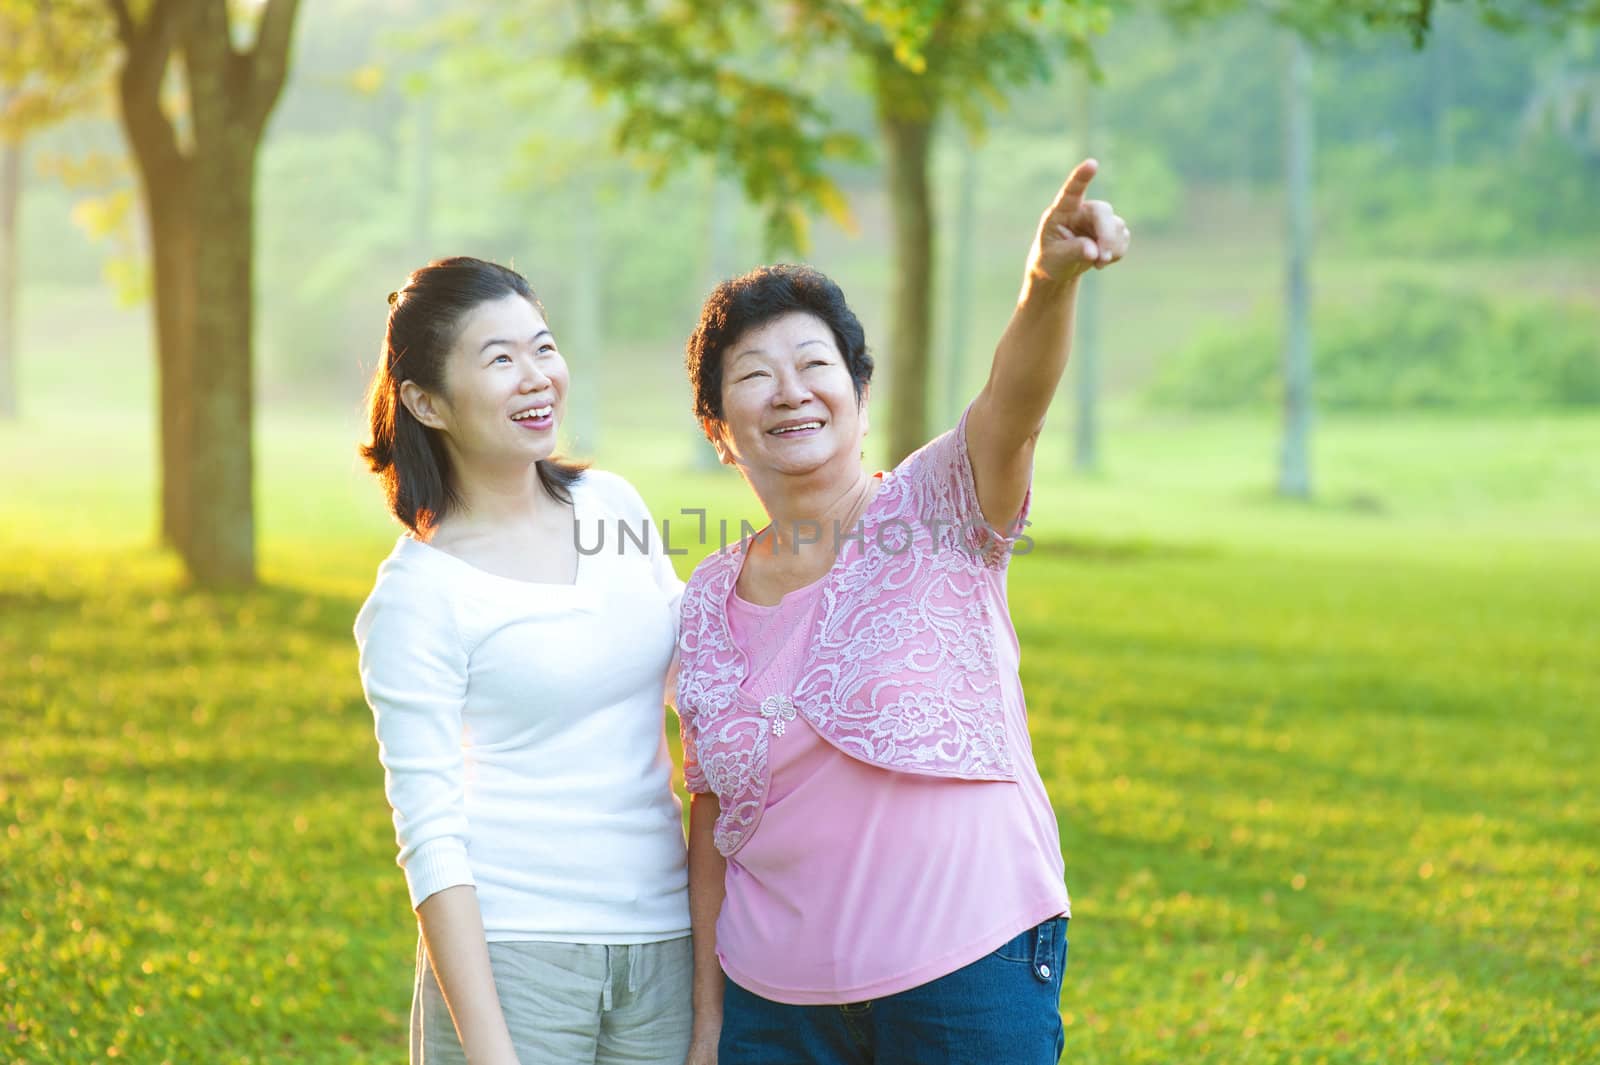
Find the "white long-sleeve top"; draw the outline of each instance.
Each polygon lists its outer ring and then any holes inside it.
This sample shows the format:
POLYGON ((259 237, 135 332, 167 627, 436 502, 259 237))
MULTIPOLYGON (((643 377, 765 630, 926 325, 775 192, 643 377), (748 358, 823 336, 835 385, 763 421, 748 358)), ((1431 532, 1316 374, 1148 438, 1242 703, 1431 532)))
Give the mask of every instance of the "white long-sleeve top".
POLYGON ((535 940, 622 944, 672 939, 689 931, 685 845, 664 732, 664 684, 673 652, 681 588, 639 494, 617 475, 590 470, 571 489, 581 551, 573 585, 540 584, 499 577, 406 535, 383 564, 355 625, 362 682, 373 713, 386 789, 413 906, 450 885, 475 885, 488 941, 535 940), (648 551, 636 546, 642 529, 649 529, 648 551))

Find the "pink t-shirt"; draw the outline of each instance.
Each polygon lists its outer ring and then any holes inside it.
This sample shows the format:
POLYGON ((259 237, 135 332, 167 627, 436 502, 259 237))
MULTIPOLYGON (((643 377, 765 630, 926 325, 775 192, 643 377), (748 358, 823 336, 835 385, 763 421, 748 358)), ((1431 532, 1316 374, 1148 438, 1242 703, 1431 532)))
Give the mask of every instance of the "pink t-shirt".
MULTIPOLYGON (((726 898, 717 925, 717 949, 724 971, 740 986, 770 1000, 792 1004, 836 1004, 878 998, 915 987, 976 961, 1034 924, 1068 910, 1056 821, 1023 734, 1010 747, 1029 761, 1014 781, 972 781, 905 773, 867 764, 834 748, 799 713, 771 729, 769 790, 760 826, 727 862, 726 898)), ((741 690, 757 699, 793 692, 825 580, 787 595, 777 607, 761 607, 731 595, 728 618, 734 640, 749 657, 750 669, 741 690)), ((1026 722, 1018 685, 1008 685, 1006 720, 1026 722)), ((1002 671, 1016 670, 1015 647, 1001 644, 1002 671)))

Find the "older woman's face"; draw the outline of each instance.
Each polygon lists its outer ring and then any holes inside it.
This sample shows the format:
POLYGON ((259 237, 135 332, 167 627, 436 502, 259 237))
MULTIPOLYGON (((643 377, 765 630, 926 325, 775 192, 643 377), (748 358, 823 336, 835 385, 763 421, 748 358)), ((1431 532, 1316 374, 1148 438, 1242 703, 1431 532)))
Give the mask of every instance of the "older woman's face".
POLYGON ((858 463, 861 443, 867 429, 865 397, 858 403, 851 376, 831 330, 821 318, 805 312, 791 312, 742 334, 723 356, 721 397, 724 417, 718 448, 724 462, 763 472, 805 475, 830 462, 858 463))

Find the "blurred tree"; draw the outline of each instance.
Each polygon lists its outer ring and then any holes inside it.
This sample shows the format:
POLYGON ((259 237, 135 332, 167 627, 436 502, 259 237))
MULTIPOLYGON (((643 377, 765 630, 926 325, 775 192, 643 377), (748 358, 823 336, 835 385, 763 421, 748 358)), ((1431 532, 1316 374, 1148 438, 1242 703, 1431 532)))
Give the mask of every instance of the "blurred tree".
MULTIPOLYGON (((1313 352, 1310 315, 1312 292, 1310 273, 1313 201, 1312 157, 1315 123, 1309 43, 1351 36, 1361 28, 1407 29, 1416 48, 1421 49, 1438 11, 1434 0, 1298 0, 1167 0, 1167 12, 1181 20, 1214 17, 1253 10, 1286 27, 1290 34, 1285 72, 1285 181, 1287 202, 1283 378, 1283 433, 1280 444, 1278 493, 1290 498, 1307 499, 1312 495, 1311 444, 1313 401, 1313 352)), ((1491 0, 1472 0, 1481 17, 1504 28, 1519 28, 1533 22, 1556 27, 1588 21, 1600 22, 1600 4, 1593 0, 1542 0, 1510 9, 1491 0)), ((1454 90, 1435 60, 1422 93, 1435 122, 1448 121, 1448 105, 1454 90)), ((1434 163, 1438 167, 1454 156, 1454 140, 1447 129, 1435 137, 1434 163)))
POLYGON ((252 380, 255 160, 265 126, 285 82, 297 0, 267 0, 255 6, 254 44, 242 51, 234 43, 252 27, 235 24, 228 0, 151 0, 139 18, 127 0, 106 0, 121 48, 118 87, 123 127, 137 162, 151 239, 159 375, 163 536, 177 549, 194 581, 205 587, 249 585, 255 581, 252 380), (164 97, 163 87, 182 72, 181 106, 164 97))
POLYGON ((84 0, 63 0, 44 9, 32 0, 0 0, 0 419, 15 419, 20 408, 16 385, 19 227, 27 136, 84 108, 101 87, 107 41, 104 18, 84 0))
MULTIPOLYGON (((936 232, 929 194, 928 149, 941 112, 954 108, 972 128, 982 128, 985 106, 998 100, 1001 89, 1047 75, 1057 46, 1086 61, 1090 36, 1106 28, 1114 5, 1106 0, 1066 0, 1053 6, 1002 0, 796 0, 777 7, 740 0, 705 11, 685 0, 614 0, 582 5, 584 23, 572 55, 577 69, 597 87, 622 99, 619 142, 654 156, 664 170, 688 154, 708 154, 743 180, 748 198, 767 207, 769 253, 803 246, 806 212, 821 210, 842 218, 845 209, 826 165, 859 149, 853 137, 841 135, 817 96, 771 75, 846 56, 863 68, 875 107, 895 240, 889 357, 890 461, 897 461, 926 438, 931 273, 936 232)), ((1213 19, 1243 11, 1261 11, 1311 37, 1347 33, 1357 26, 1400 27, 1422 41, 1433 15, 1434 0, 1164 0, 1155 7, 1182 23, 1213 19)))
POLYGON ((945 382, 941 420, 944 425, 955 425, 970 398, 965 395, 964 375, 971 339, 973 314, 971 294, 974 288, 974 267, 977 250, 979 157, 980 143, 967 132, 961 140, 950 276, 947 287, 949 315, 945 348, 945 382))
MULTIPOLYGON (((22 138, 20 134, 0 137, 0 420, 15 420, 18 416, 16 373, 17 300, 18 274, 18 219, 22 188, 22 163, 24 151, 22 138)), ((8 111, 16 95, 15 88, 0 85, 0 112, 8 111)))
MULTIPOLYGON (((1076 419, 1074 437, 1074 467, 1083 473, 1097 473, 1100 467, 1099 430, 1101 303, 1100 297, 1101 275, 1091 271, 1080 280, 1073 359, 1076 363, 1076 419)), ((1085 77, 1080 87, 1079 110, 1083 135, 1083 154, 1094 155, 1098 149, 1099 133, 1096 110, 1096 91, 1092 78, 1085 77)), ((1108 196, 1109 188, 1105 178, 1100 178, 1095 194, 1103 199, 1108 196)))
POLYGON ((930 318, 936 223, 928 179, 930 147, 940 115, 952 110, 974 130, 983 127, 986 108, 1000 102, 1002 88, 1045 77, 1060 46, 1087 54, 1085 41, 1104 24, 1109 9, 1099 0, 1070 0, 1049 6, 1001 0, 900 3, 883 0, 805 0, 774 7, 745 0, 705 8, 685 0, 650 5, 638 0, 584 4, 584 21, 571 55, 576 69, 595 86, 621 100, 624 112, 617 126, 619 143, 655 158, 662 173, 694 154, 711 156, 722 169, 739 177, 749 200, 766 208, 768 254, 804 248, 808 212, 822 211, 849 227, 849 211, 828 170, 829 163, 861 157, 863 145, 856 135, 841 130, 803 77, 840 60, 853 61, 863 74, 874 108, 894 237, 889 348, 889 460, 894 463, 925 442, 931 355, 930 318))
POLYGON ((1286 187, 1287 218, 1283 414, 1283 424, 1278 483, 1278 494, 1297 499, 1309 499, 1312 493, 1310 458, 1312 403, 1311 277, 1312 233, 1312 161, 1314 126, 1311 81, 1311 62, 1307 45, 1299 33, 1289 32, 1285 73, 1286 187))

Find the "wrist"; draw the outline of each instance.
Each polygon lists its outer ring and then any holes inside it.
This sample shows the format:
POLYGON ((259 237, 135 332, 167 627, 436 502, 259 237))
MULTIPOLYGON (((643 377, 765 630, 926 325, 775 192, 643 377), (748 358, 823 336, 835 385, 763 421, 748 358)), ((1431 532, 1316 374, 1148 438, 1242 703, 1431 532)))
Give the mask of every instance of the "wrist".
POLYGON ((1034 266, 1026 274, 1019 302, 1044 301, 1070 301, 1076 294, 1082 272, 1074 272, 1070 276, 1058 279, 1046 274, 1040 266, 1034 266))

